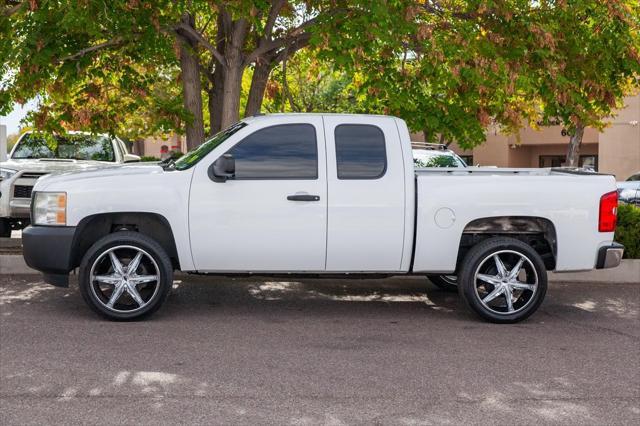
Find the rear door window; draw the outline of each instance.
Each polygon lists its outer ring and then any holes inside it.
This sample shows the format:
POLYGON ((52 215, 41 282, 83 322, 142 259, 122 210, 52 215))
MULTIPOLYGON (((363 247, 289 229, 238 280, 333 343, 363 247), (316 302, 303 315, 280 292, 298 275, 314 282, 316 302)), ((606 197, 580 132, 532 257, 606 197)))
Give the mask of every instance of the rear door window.
POLYGON ((385 174, 387 164, 384 135, 381 129, 373 125, 343 124, 335 127, 335 142, 338 179, 379 179, 385 174))

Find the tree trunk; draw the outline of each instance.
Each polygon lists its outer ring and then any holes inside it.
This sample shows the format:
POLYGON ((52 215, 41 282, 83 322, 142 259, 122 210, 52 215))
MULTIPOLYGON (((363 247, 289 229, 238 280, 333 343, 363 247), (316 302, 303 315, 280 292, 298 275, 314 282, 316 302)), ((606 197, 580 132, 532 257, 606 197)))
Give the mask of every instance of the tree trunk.
POLYGON ((248 22, 244 19, 240 19, 232 23, 230 30, 227 33, 227 39, 225 43, 225 52, 224 56, 226 61, 224 75, 224 80, 222 96, 221 128, 225 128, 235 123, 239 120, 239 114, 242 79, 244 68, 243 48, 249 27, 248 22))
POLYGON ((224 70, 221 65, 217 64, 213 76, 213 84, 208 93, 208 107, 210 123, 210 129, 209 134, 213 135, 222 130, 221 124, 222 114, 223 91, 224 81, 224 70))
POLYGON ((272 64, 265 61, 255 65, 253 76, 245 110, 245 116, 251 116, 260 113, 265 91, 270 73, 272 69, 272 64))
POLYGON ((580 146, 582 142, 583 137, 585 128, 581 121, 577 123, 574 134, 571 136, 568 149, 566 160, 566 167, 579 167, 579 158, 580 146))
MULTIPOLYGON (((208 92, 209 96, 208 103, 209 118, 210 124, 209 134, 212 136, 222 130, 221 124, 222 114, 223 90, 225 74, 225 65, 213 58, 211 66, 215 65, 213 74, 208 76, 211 82, 212 86, 208 92)), ((225 54, 226 46, 225 22, 223 13, 218 13, 217 24, 216 49, 223 55, 225 54)))
POLYGON ((223 84, 221 120, 220 124, 223 129, 235 123, 239 120, 239 113, 241 89, 242 77, 243 69, 240 63, 229 63, 229 65, 225 73, 224 84, 223 84))
MULTIPOLYGON (((183 99, 184 108, 190 113, 191 117, 190 121, 186 123, 187 150, 191 150, 201 144, 204 140, 204 129, 201 85, 199 67, 199 61, 195 54, 195 48, 198 44, 189 38, 180 36, 178 39, 180 47, 180 61, 181 75, 183 87, 183 99)), ((193 27, 194 25, 194 19, 190 14, 186 13, 182 15, 182 22, 193 27)))

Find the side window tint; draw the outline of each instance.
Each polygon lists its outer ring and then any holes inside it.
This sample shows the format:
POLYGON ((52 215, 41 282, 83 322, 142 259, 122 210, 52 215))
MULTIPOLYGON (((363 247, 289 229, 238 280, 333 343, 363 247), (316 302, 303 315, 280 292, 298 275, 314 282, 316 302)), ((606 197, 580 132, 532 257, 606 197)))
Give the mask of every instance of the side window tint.
POLYGON ((382 177, 385 173, 387 164, 386 159, 385 142, 384 135, 381 129, 372 125, 358 125, 346 124, 335 127, 335 141, 337 164, 337 173, 339 179, 376 179, 382 177))
POLYGON ((310 124, 287 124, 273 126, 259 130, 248 136, 240 142, 228 152, 235 158, 236 179, 318 179, 318 160, 316 134, 315 127, 310 124))

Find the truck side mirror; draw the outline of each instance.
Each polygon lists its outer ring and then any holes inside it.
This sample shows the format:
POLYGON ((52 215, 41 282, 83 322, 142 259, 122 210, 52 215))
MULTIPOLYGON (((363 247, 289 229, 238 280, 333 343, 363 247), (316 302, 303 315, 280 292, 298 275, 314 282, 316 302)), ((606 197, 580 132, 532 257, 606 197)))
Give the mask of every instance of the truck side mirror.
POLYGON ((227 153, 220 157, 209 167, 208 172, 209 178, 215 182, 222 183, 226 181, 235 177, 235 160, 232 154, 227 153))

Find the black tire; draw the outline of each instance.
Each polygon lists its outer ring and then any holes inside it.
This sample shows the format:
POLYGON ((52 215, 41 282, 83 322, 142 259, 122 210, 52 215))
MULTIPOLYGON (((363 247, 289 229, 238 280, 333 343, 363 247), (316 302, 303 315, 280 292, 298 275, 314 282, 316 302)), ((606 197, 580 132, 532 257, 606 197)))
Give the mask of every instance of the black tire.
POLYGON ((167 298, 173 283, 173 270, 171 261, 163 248, 153 239, 137 232, 122 231, 110 234, 102 238, 90 247, 81 261, 79 273, 79 287, 83 298, 90 308, 103 317, 111 320, 122 321, 142 319, 148 317, 160 308, 167 298), (159 279, 132 285, 140 292, 136 296, 148 295, 146 300, 140 299, 144 304, 138 303, 133 299, 133 294, 126 289, 121 292, 122 296, 116 297, 116 301, 129 298, 131 303, 125 304, 126 300, 109 308, 105 302, 115 291, 115 285, 110 294, 102 290, 101 286, 108 289, 111 284, 100 284, 100 280, 91 280, 92 268, 109 268, 113 271, 113 262, 106 255, 110 252, 123 254, 132 253, 129 258, 129 263, 120 265, 128 269, 132 260, 133 253, 143 253, 140 263, 129 280, 146 276, 150 277, 155 276, 159 279), (144 271, 158 270, 141 276, 134 273, 138 271, 144 271), (132 308, 130 310, 118 307, 132 308), (139 289, 136 285, 143 285, 139 289))
POLYGON ((485 320, 496 323, 513 323, 521 321, 527 318, 535 312, 543 301, 547 290, 547 274, 545 265, 541 257, 531 246, 517 239, 505 237, 496 237, 484 241, 471 248, 465 257, 458 278, 458 290, 461 297, 470 308, 485 320), (513 272, 520 258, 524 258, 522 266, 511 285, 508 278, 501 282, 499 278, 498 263, 502 262, 507 272, 513 272), (518 285, 520 289, 510 287, 501 294, 499 286, 518 285), (482 280, 489 278, 496 281, 496 286, 482 280), (476 280, 476 272, 483 274, 483 279, 476 280), (507 300, 507 291, 511 293, 510 304, 507 300), (500 262, 494 261, 497 253, 500 262), (534 289, 522 289, 525 285, 534 289), (489 300, 494 293, 498 295, 489 300))
POLYGON ((5 218, 1 218, 0 221, 0 237, 5 238, 10 238, 11 236, 12 230, 11 225, 9 220, 5 218))
POLYGON ((435 275, 431 274, 426 276, 432 283, 441 289, 448 292, 458 293, 457 276, 453 275, 435 275))

